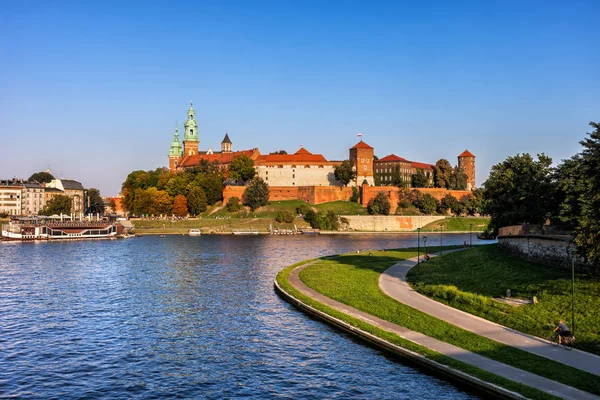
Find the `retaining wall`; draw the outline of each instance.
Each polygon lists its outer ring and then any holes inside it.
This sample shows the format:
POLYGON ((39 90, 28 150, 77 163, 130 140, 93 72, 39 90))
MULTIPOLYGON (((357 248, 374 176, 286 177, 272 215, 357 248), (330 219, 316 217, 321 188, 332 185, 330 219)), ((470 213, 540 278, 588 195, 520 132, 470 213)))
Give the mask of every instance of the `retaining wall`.
POLYGON ((344 215, 343 217, 347 219, 349 223, 349 230, 377 232, 394 231, 413 231, 435 221, 446 218, 442 216, 370 216, 344 215))

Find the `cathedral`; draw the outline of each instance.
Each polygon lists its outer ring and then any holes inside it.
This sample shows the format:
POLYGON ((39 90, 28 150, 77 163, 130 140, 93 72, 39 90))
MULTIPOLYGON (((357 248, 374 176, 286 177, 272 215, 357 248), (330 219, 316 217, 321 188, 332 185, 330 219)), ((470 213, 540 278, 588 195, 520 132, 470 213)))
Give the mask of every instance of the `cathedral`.
MULTIPOLYGON (((213 151, 210 147, 205 151, 199 151, 199 137, 198 128, 192 102, 190 104, 185 125, 185 134, 182 143, 179 138, 178 126, 176 124, 174 137, 169 152, 169 171, 180 171, 198 166, 202 162, 214 163, 224 170, 238 156, 245 155, 252 159, 258 176, 273 186, 342 186, 334 177, 334 169, 343 161, 330 161, 320 154, 315 154, 302 147, 293 154, 281 154, 277 153, 262 155, 257 148, 233 152, 231 141, 227 131, 222 142, 220 151, 213 151)), ((363 141, 362 136, 360 141, 349 149, 349 159, 356 168, 356 179, 348 186, 375 185, 375 173, 378 178, 378 184, 384 186, 392 184, 394 170, 400 170, 404 179, 409 183, 411 175, 422 169, 432 185, 435 165, 406 160, 393 154, 378 160, 374 154, 374 148, 363 141)), ((475 189, 475 156, 466 149, 458 158, 458 166, 464 169, 468 177, 467 184, 468 190, 475 189)))

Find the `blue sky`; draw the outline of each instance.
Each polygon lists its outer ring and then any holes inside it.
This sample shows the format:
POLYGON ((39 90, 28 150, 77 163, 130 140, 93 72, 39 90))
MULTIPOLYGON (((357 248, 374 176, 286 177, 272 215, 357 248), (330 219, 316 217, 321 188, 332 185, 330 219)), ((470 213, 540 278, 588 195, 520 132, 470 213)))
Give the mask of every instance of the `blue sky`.
POLYGON ((197 114, 201 149, 218 148, 227 129, 236 150, 258 147, 262 153, 278 150, 296 151, 301 145, 334 161, 346 158, 360 131, 379 157, 393 153, 412 160, 433 163, 443 157, 456 165, 456 156, 467 148, 477 156, 477 186, 486 180, 491 166, 516 153, 546 153, 557 162, 578 152, 590 121, 600 121, 600 34, 595 26, 600 16, 600 2, 594 1, 388 1, 280 1, 100 2, 26 1, 2 2, 0 13, 0 178, 24 177, 49 167, 58 176, 78 179, 87 187, 98 187, 104 195, 116 195, 128 172, 168 165, 167 154, 177 119, 182 126, 191 99, 197 114))

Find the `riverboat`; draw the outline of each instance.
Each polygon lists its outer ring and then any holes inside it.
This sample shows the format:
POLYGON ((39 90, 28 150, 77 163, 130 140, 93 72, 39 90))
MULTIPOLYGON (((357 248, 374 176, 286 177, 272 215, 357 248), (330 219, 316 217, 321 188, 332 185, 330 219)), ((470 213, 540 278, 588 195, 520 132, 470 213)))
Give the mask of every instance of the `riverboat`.
POLYGON ((189 229, 188 234, 190 236, 201 236, 201 230, 199 229, 189 229))
POLYGON ((60 217, 61 221, 54 217, 23 217, 19 218, 14 218, 7 224, 2 224, 1 240, 16 241, 55 240, 90 239, 109 238, 116 238, 118 233, 123 233, 116 223, 112 223, 108 221, 65 221, 60 217))

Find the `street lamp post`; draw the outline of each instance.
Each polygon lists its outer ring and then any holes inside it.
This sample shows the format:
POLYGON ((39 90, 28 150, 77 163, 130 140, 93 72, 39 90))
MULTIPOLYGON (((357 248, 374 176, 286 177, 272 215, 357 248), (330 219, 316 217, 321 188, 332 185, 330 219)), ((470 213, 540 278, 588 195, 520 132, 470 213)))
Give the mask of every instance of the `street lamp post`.
POLYGON ((424 255, 426 261, 427 259, 427 249, 426 244, 427 240, 427 236, 425 236, 423 237, 424 245, 424 255))
POLYGON ((572 333, 574 336, 575 332, 575 326, 574 307, 575 284, 575 255, 576 249, 571 247, 572 274, 572 333))
POLYGON ((417 228, 418 240, 418 253, 417 264, 421 263, 420 262, 420 234, 421 228, 417 228))

